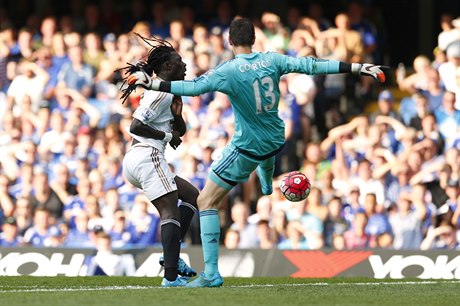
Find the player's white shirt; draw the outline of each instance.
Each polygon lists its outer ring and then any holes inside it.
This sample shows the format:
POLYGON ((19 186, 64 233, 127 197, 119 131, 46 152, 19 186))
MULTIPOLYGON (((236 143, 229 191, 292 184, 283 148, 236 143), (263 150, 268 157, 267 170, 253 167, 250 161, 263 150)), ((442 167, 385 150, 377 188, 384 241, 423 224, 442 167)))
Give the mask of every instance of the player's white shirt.
MULTIPOLYGON (((147 138, 130 133, 128 128, 128 133, 134 138, 140 142, 132 146, 126 154, 123 160, 123 173, 126 179, 133 185, 143 190, 148 199, 152 201, 166 194, 177 190, 177 186, 175 182, 175 175, 171 170, 164 156, 165 148, 168 142, 161 140, 156 140, 151 138, 147 138)), ((153 91, 145 91, 138 107, 132 116, 154 129, 168 133, 172 132, 172 126, 171 122, 174 118, 171 112, 170 108, 173 98, 172 94, 153 91)))
MULTIPOLYGON (((172 94, 149 90, 144 92, 139 105, 135 112, 133 113, 133 117, 152 128, 167 133, 171 133, 172 129, 171 123, 174 118, 170 110, 173 98, 172 94)), ((130 133, 128 128, 128 133, 134 138, 140 142, 156 148, 164 154, 165 147, 167 143, 165 141, 144 137, 130 133)))

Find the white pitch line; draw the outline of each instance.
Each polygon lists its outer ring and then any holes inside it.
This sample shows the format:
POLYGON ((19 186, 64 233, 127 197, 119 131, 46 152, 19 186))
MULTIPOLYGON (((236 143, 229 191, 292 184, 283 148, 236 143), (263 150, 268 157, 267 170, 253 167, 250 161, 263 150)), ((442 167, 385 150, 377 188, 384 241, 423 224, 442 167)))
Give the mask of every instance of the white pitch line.
MULTIPOLYGON (((311 286, 364 286, 387 285, 421 285, 444 284, 460 284, 460 280, 454 280, 446 281, 440 280, 438 281, 403 281, 399 282, 395 281, 383 282, 372 282, 350 283, 332 283, 320 282, 316 283, 270 284, 237 285, 233 286, 225 286, 222 288, 252 288, 275 287, 298 287, 302 286, 306 287, 311 286)), ((32 286, 33 289, 22 289, 2 290, 2 288, 19 288, 12 286, 4 286, 0 288, 0 293, 18 293, 41 292, 64 292, 87 291, 105 291, 128 290, 164 289, 169 289, 159 286, 114 286, 92 287, 57 288, 40 288, 36 286, 32 286)), ((21 286, 22 288, 26 286, 21 286)))
POLYGON ((102 287, 85 287, 63 288, 46 288, 24 289, 2 290, 0 286, 0 293, 8 293, 13 292, 17 293, 34 292, 62 292, 85 291, 102 291, 109 290, 107 291, 118 290, 143 290, 147 289, 162 288, 157 286, 106 286, 102 287))

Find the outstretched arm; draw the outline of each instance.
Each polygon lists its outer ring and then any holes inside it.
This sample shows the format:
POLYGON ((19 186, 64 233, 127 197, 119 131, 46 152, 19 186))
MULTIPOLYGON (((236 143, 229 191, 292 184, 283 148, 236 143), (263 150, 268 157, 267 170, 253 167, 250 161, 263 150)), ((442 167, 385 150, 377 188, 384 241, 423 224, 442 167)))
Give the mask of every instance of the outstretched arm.
MULTIPOLYGON (((384 67, 379 65, 354 63, 347 63, 334 60, 326 60, 311 58, 297 58, 281 55, 285 61, 281 64, 283 67, 283 73, 287 73, 294 72, 310 74, 327 74, 350 73, 373 77, 375 79, 383 83, 386 78, 382 70, 384 67)), ((215 90, 215 88, 211 88, 210 83, 206 81, 206 76, 190 81, 176 81, 170 82, 152 78, 144 70, 140 70, 130 74, 127 80, 130 89, 137 86, 141 86, 147 89, 172 93, 177 95, 194 96, 207 92, 215 90)))

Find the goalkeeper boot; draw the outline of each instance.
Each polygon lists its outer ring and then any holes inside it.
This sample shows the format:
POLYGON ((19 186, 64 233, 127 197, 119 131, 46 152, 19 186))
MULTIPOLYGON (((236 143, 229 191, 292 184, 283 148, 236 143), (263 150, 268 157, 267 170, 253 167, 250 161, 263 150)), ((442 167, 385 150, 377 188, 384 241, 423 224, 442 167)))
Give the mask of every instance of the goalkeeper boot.
POLYGON ((163 287, 185 287, 189 278, 188 277, 184 277, 178 276, 175 281, 170 281, 165 278, 163 278, 161 285, 163 287))
MULTIPOLYGON (((194 270, 189 266, 186 263, 182 258, 179 258, 178 263, 178 274, 182 276, 191 277, 193 277, 197 275, 196 271, 194 270)), ((164 258, 165 257, 161 256, 159 262, 161 266, 164 266, 164 258)))
POLYGON ((207 278, 204 272, 202 272, 196 279, 186 284, 185 286, 190 288, 209 287, 220 287, 225 282, 219 273, 220 272, 215 272, 213 276, 211 278, 207 278))

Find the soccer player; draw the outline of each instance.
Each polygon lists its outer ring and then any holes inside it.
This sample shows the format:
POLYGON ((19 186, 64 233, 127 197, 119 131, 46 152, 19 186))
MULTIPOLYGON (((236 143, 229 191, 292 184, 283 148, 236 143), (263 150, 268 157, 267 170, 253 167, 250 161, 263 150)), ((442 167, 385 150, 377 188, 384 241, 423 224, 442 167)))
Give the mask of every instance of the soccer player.
POLYGON ((293 72, 309 74, 323 74, 352 73, 370 76, 382 82, 386 80, 380 66, 370 64, 346 63, 333 60, 324 60, 308 57, 295 58, 272 52, 261 53, 251 51, 255 40, 255 30, 250 20, 242 18, 232 21, 229 33, 229 42, 232 46, 235 58, 224 63, 191 81, 175 81, 171 82, 150 77, 150 74, 140 70, 128 76, 128 83, 131 87, 124 93, 129 94, 138 85, 150 89, 158 90, 182 96, 194 96, 213 91, 219 91, 228 95, 231 102, 235 118, 235 132, 231 140, 222 153, 221 158, 215 161, 204 188, 198 198, 198 206, 200 210, 200 226, 205 268, 198 278, 186 285, 190 287, 220 287, 224 282, 218 271, 218 249, 220 237, 220 228, 218 212, 219 205, 224 197, 237 183, 246 181, 252 171, 256 170, 260 180, 263 194, 272 194, 272 178, 274 170, 275 155, 282 150, 285 141, 284 124, 278 113, 278 106, 280 95, 278 85, 281 75, 293 72))
MULTIPOLYGON (((133 139, 133 144, 126 154, 123 161, 123 171, 127 180, 135 186, 142 189, 147 197, 159 212, 161 221, 160 225, 161 239, 164 255, 160 262, 165 268, 164 277, 161 285, 167 287, 177 287, 184 286, 189 278, 197 274, 179 257, 180 251, 180 245, 190 225, 192 217, 197 210, 197 204, 198 190, 189 182, 173 173, 164 156, 165 148, 168 142, 175 150, 181 143, 180 137, 186 133, 186 126, 182 116, 182 99, 171 94, 150 90, 146 90, 143 94, 139 105, 133 114, 133 120, 128 131, 133 139), (181 205, 177 207, 178 199, 182 200, 181 205)), ((145 62, 140 62, 137 67, 129 66, 121 69, 141 69, 150 75, 154 73, 164 81, 184 80, 186 68, 181 58, 170 44, 164 41, 152 38, 143 40, 152 47, 145 62)))

